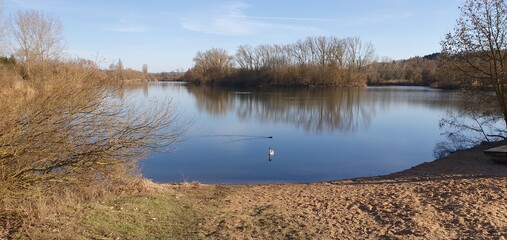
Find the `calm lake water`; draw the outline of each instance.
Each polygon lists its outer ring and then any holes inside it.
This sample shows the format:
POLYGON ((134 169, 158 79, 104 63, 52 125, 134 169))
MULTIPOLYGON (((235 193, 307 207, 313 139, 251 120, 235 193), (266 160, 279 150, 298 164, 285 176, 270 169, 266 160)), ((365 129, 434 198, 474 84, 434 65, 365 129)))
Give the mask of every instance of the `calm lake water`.
POLYGON ((172 103, 180 113, 179 122, 192 122, 192 126, 184 141, 177 144, 172 151, 152 154, 142 162, 142 172, 144 176, 158 182, 198 181, 205 183, 288 183, 324 181, 386 174, 406 169, 421 163, 434 160, 433 151, 435 144, 443 139, 437 122, 449 111, 458 111, 458 98, 456 92, 437 90, 421 87, 320 88, 298 89, 291 88, 237 89, 210 88, 191 86, 181 83, 153 82, 136 84, 125 88, 124 94, 143 106, 148 108, 159 99, 172 99, 172 103), (269 161, 268 150, 271 146, 275 152, 274 157, 269 161))

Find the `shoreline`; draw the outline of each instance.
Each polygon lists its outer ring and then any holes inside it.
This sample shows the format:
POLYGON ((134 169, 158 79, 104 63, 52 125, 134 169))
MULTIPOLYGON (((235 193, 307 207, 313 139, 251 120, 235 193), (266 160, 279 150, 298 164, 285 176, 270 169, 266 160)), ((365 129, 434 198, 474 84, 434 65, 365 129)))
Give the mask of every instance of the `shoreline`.
POLYGON ((467 149, 457 151, 445 157, 420 164, 405 170, 377 177, 375 178, 385 178, 389 179, 417 177, 418 178, 439 178, 447 176, 459 176, 482 177, 507 177, 507 164, 502 164, 494 163, 492 159, 483 152, 485 150, 507 144, 507 140, 495 142, 484 142, 474 147, 467 149))
POLYGON ((189 185, 193 189, 222 189, 226 194, 217 198, 224 202, 215 215, 205 220, 199 233, 199 237, 205 239, 353 239, 465 239, 469 238, 482 239, 507 239, 507 164, 496 164, 484 154, 483 150, 505 144, 506 140, 493 143, 484 143, 472 148, 455 152, 446 157, 418 165, 403 171, 381 176, 322 182, 298 184, 224 185, 189 185))
POLYGON ((407 169, 383 175, 367 177, 361 177, 346 179, 342 179, 330 181, 314 182, 317 183, 332 183, 345 181, 346 182, 350 181, 355 182, 360 181, 383 180, 409 179, 426 180, 436 180, 457 177, 455 176, 474 178, 503 177, 507 177, 507 164, 502 164, 494 163, 492 159, 483 153, 484 150, 507 144, 507 140, 503 140, 496 142, 484 142, 474 147, 457 151, 452 153, 445 157, 440 158, 427 162, 422 163, 407 169))
POLYGON ((483 153, 484 149, 507 143, 503 142, 485 143, 473 148, 456 152, 446 157, 418 165, 406 170, 382 176, 349 179, 325 182, 245 185, 201 184, 197 182, 185 183, 155 183, 142 177, 134 186, 138 191, 107 195, 92 201, 73 205, 72 201, 62 205, 48 207, 41 217, 39 224, 28 228, 28 234, 37 239, 59 239, 63 238, 94 239, 302 239, 507 239, 507 164, 497 165, 483 153))
MULTIPOLYGON (((160 79, 152 80, 143 80, 137 82, 169 82, 184 83, 195 86, 201 86, 223 88, 240 88, 238 89, 247 88, 247 89, 254 88, 264 89, 267 88, 299 88, 303 89, 320 88, 355 88, 378 87, 424 87, 439 90, 459 90, 458 86, 440 83, 436 82, 431 84, 421 84, 408 82, 406 83, 401 82, 391 83, 386 82, 380 83, 360 85, 300 85, 296 84, 290 85, 250 85, 224 84, 217 84, 195 83, 191 81, 174 79, 168 80, 160 79)), ((134 81, 125 81, 128 82, 136 82, 134 81)))
POLYGON ((253 186, 288 185, 297 185, 320 184, 343 182, 356 182, 378 180, 415 179, 425 179, 429 180, 434 179, 442 179, 449 178, 453 176, 472 177, 507 177, 507 164, 502 164, 494 163, 488 156, 483 153, 484 150, 496 147, 503 145, 507 145, 507 140, 495 142, 484 142, 474 147, 467 149, 459 150, 448 155, 448 156, 421 163, 407 169, 383 175, 350 178, 307 182, 283 183, 202 183, 198 181, 184 182, 186 181, 176 182, 156 182, 148 178, 143 178, 144 180, 157 185, 174 185, 197 184, 205 186, 225 186, 230 187, 253 186))

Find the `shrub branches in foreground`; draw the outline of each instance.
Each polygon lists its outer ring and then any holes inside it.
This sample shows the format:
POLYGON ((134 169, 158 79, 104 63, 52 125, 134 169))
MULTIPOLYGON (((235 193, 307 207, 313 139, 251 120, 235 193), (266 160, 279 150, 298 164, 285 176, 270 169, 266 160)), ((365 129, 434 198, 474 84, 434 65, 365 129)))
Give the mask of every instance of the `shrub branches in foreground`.
POLYGON ((149 111, 142 111, 125 101, 117 97, 116 89, 118 84, 110 80, 94 66, 80 62, 49 64, 43 67, 46 71, 34 73, 28 81, 11 74, 0 79, 5 87, 0 90, 0 164, 0 221, 5 210, 19 210, 21 206, 45 194, 67 188, 79 189, 104 184, 122 179, 128 179, 136 175, 138 161, 150 151, 166 148, 177 141, 184 130, 175 124, 177 113, 167 102, 149 111))

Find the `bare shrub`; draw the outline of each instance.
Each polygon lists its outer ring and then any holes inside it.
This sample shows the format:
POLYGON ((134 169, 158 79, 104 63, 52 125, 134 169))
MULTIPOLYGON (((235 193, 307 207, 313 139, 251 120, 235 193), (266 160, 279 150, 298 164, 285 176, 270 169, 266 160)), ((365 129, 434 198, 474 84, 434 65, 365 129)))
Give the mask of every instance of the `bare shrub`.
POLYGON ((119 84, 111 80, 95 66, 78 61, 72 61, 65 63, 47 63, 43 66, 33 64, 31 69, 44 69, 44 71, 33 71, 30 79, 25 80, 11 72, 9 76, 1 77, 6 87, 0 91, 0 179, 0 224, 0 232, 12 232, 4 222, 14 216, 26 220, 37 212, 37 203, 49 195, 69 191, 84 198, 92 198, 101 195, 100 191, 127 191, 126 187, 135 182, 138 174, 137 169, 138 161, 151 151, 165 149, 178 140, 184 129, 175 124, 177 113, 167 102, 160 106, 144 111, 116 97, 119 84))
POLYGON ((439 126, 444 132, 443 134, 447 139, 436 144, 434 151, 434 157, 441 158, 459 150, 463 150, 478 145, 482 142, 493 142, 506 139, 507 133, 501 117, 498 115, 484 114, 473 107, 474 105, 469 103, 468 106, 463 108, 457 113, 448 113, 447 116, 440 120, 439 126))

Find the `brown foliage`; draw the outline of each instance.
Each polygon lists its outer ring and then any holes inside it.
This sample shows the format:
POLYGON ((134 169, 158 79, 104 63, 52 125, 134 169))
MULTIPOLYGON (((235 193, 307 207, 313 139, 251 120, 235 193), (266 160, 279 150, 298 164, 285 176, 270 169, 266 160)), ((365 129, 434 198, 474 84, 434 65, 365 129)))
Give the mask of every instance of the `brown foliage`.
POLYGON ((30 66, 32 73, 30 79, 24 79, 14 70, 2 70, 0 76, 1 87, 0 92, 0 159, 0 224, 0 239, 4 228, 9 228, 12 216, 17 216, 26 219, 35 212, 33 204, 49 193, 53 194, 64 189, 75 191, 84 191, 119 181, 123 182, 136 177, 138 161, 150 151, 166 147, 174 143, 183 130, 175 126, 174 122, 177 115, 172 108, 165 106, 148 111, 141 111, 127 101, 118 98, 116 92, 118 84, 110 79, 95 66, 82 61, 75 61, 64 63, 48 63, 30 66))
POLYGON ((373 61, 374 51, 371 43, 364 43, 358 38, 347 38, 341 39, 334 37, 321 37, 310 37, 292 44, 278 45, 280 44, 269 45, 265 44, 254 47, 243 45, 238 48, 234 58, 228 55, 224 50, 212 49, 205 52, 198 52, 194 60, 196 65, 183 76, 183 80, 200 83, 225 85, 274 86, 366 86, 367 65, 373 61), (240 66, 236 69, 232 69, 232 59, 240 66))
POLYGON ((411 85, 428 86, 433 83, 438 82, 448 82, 448 79, 443 74, 443 67, 445 63, 438 58, 434 59, 429 58, 431 55, 423 57, 415 57, 405 60, 398 60, 396 61, 388 59, 383 59, 382 61, 374 63, 370 66, 371 70, 368 75, 368 85, 411 85))

